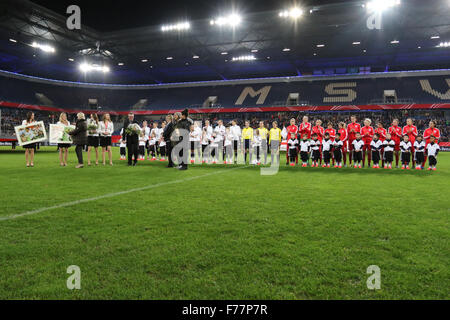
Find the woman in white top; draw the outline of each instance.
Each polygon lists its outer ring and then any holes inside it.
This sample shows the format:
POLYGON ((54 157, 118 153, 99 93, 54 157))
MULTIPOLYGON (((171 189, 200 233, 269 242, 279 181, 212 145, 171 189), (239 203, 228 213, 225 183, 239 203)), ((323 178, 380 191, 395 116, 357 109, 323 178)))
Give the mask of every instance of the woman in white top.
POLYGON ((103 115, 103 121, 99 123, 99 127, 98 131, 100 135, 100 144, 102 148, 102 157, 104 167, 106 164, 106 151, 108 154, 109 162, 111 167, 113 165, 112 158, 112 148, 111 150, 112 142, 112 135, 114 131, 114 126, 113 122, 112 122, 109 114, 108 113, 103 115))
MULTIPOLYGON (((29 167, 34 167, 34 158, 36 145, 34 142, 33 144, 29 144, 24 146, 26 159, 26 166, 29 167)), ((28 125, 34 123, 35 121, 33 112, 28 112, 27 115, 27 119, 23 120, 22 125, 28 125)))
MULTIPOLYGON (((61 166, 67 166, 68 152, 69 147, 70 149, 71 144, 58 144, 59 152, 60 167, 61 166)), ((65 127, 70 125, 69 121, 67 119, 67 114, 65 113, 61 113, 59 118, 59 122, 56 124, 60 125, 65 126, 65 127)))
POLYGON ((90 117, 87 122, 88 134, 88 151, 87 155, 88 161, 88 166, 91 166, 91 151, 93 147, 95 149, 96 157, 96 165, 100 164, 99 163, 99 155, 98 148, 100 143, 99 138, 99 119, 97 114, 91 114, 90 117))

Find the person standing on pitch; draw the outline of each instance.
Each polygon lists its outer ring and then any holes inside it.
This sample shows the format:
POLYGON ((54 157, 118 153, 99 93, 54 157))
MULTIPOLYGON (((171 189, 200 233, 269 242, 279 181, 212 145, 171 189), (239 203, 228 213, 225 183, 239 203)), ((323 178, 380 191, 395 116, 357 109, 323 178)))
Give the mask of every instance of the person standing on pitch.
POLYGON ((112 122, 109 114, 104 114, 103 117, 103 121, 100 122, 99 127, 100 140, 100 144, 102 148, 102 154, 103 166, 107 165, 106 164, 106 154, 107 152, 108 156, 110 166, 113 166, 112 157, 112 135, 114 131, 114 126, 113 122, 112 122))
POLYGON ((260 138, 261 136, 261 152, 264 157, 264 165, 268 164, 267 163, 267 161, 268 149, 267 151, 269 131, 265 126, 264 122, 262 120, 259 124, 259 129, 258 127, 260 138))
MULTIPOLYGON (((26 167, 34 167, 34 157, 36 148, 36 144, 34 142, 33 144, 29 144, 24 146, 26 159, 26 167)), ((27 125, 31 124, 35 122, 34 113, 32 112, 28 112, 27 115, 27 119, 22 121, 22 125, 27 125)))
MULTIPOLYGON (((59 150, 59 154, 60 164, 62 167, 67 166, 68 154, 68 150, 72 144, 68 143, 70 144, 58 144, 59 150)), ((67 114, 63 112, 63 113, 60 114, 59 122, 56 124, 61 125, 66 127, 70 125, 70 123, 67 119, 67 114)))
POLYGON ((86 122, 84 113, 78 113, 77 116, 76 126, 75 130, 74 130, 69 133, 72 137, 73 144, 76 145, 76 149, 75 149, 78 160, 78 164, 76 167, 77 169, 82 168, 84 167, 83 160, 83 149, 85 145, 86 145, 88 141, 87 134, 87 124, 86 122))
POLYGON ((169 163, 167 167, 169 168, 173 168, 174 166, 173 160, 172 157, 172 144, 171 137, 175 129, 175 123, 174 118, 171 114, 166 117, 167 125, 164 129, 163 134, 163 138, 166 144, 166 152, 168 159, 169 163))
POLYGON ((233 141, 232 141, 234 153, 234 163, 237 164, 238 158, 238 151, 242 134, 241 128, 238 126, 236 120, 233 120, 232 123, 232 127, 231 125, 230 131, 233 137, 233 141))
POLYGON ((189 117, 189 112, 186 108, 181 114, 181 119, 177 122, 176 127, 178 134, 179 141, 177 141, 177 145, 186 144, 187 148, 182 147, 181 151, 178 158, 180 158, 178 170, 188 170, 188 160, 189 140, 189 134, 190 128, 193 124, 193 121, 189 117))
POLYGON ((136 166, 138 159, 139 134, 135 133, 127 133, 127 129, 131 128, 132 125, 140 130, 138 123, 134 118, 134 113, 129 113, 127 118, 124 123, 123 127, 124 129, 123 133, 122 140, 126 143, 128 151, 128 166, 136 166), (133 155, 134 157, 134 163, 133 160, 133 155))

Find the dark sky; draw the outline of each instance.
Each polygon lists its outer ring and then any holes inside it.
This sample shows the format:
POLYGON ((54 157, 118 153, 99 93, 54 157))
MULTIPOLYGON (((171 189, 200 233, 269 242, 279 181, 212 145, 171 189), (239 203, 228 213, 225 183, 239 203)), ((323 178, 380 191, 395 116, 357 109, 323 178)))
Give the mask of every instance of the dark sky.
POLYGON ((172 23, 182 19, 196 20, 199 19, 209 19, 215 17, 221 13, 229 12, 231 8, 236 8, 240 13, 278 10, 289 7, 296 3, 300 6, 303 5, 318 5, 326 3, 349 2, 349 0, 233 0, 131 0, 112 0, 108 1, 104 0, 31 0, 33 2, 64 15, 68 6, 74 4, 79 5, 82 12, 82 23, 101 31, 112 31, 131 28, 164 24, 165 23, 172 23))

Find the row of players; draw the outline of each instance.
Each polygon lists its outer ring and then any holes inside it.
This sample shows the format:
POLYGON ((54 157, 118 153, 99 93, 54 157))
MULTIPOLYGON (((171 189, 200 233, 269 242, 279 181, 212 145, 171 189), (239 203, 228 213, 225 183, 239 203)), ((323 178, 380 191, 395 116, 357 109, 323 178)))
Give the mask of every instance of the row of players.
MULTIPOLYGON (((315 166, 327 158, 329 153, 335 164, 335 152, 341 154, 340 161, 346 166, 347 153, 349 153, 349 162, 351 166, 353 160, 356 167, 364 167, 367 154, 369 167, 373 157, 375 167, 379 167, 380 158, 386 168, 392 168, 393 158, 395 154, 397 169, 400 158, 399 154, 401 150, 402 168, 408 168, 412 158, 413 165, 416 169, 423 168, 427 159, 427 155, 431 155, 430 164, 432 170, 436 165, 436 158, 439 147, 438 142, 440 135, 434 121, 430 121, 430 127, 424 132, 424 136, 419 136, 417 128, 413 124, 413 119, 407 119, 407 125, 403 128, 398 126, 399 121, 395 119, 388 130, 384 129, 381 122, 377 123, 377 128, 373 129, 370 119, 366 119, 363 126, 357 123, 356 115, 351 117, 351 122, 348 126, 341 122, 337 132, 333 127, 332 123, 328 123, 327 129, 323 129, 321 120, 317 120, 314 127, 308 121, 307 115, 298 127, 295 123, 295 119, 291 120, 290 125, 280 130, 276 121, 270 130, 265 127, 264 122, 260 122, 259 128, 255 131, 247 120, 242 130, 234 120, 230 127, 225 127, 220 119, 217 126, 213 128, 207 119, 203 128, 197 123, 191 127, 189 138, 191 143, 191 162, 194 162, 195 151, 200 145, 203 153, 208 145, 213 151, 230 147, 234 148, 235 163, 239 146, 244 153, 246 163, 248 154, 250 154, 250 164, 252 156, 251 148, 255 151, 258 163, 263 153, 266 164, 267 156, 266 143, 268 148, 271 141, 279 141, 279 146, 283 138, 299 145, 296 146, 289 145, 287 155, 287 164, 289 164, 290 153, 297 151, 296 162, 298 154, 302 152, 300 140, 308 140, 312 137, 316 137, 319 145, 311 146, 309 152, 315 166), (342 144, 338 151, 331 148, 337 137, 342 144)), ((145 157, 145 148, 148 154, 152 154, 151 160, 156 160, 156 154, 160 151, 163 161, 165 156, 165 143, 161 136, 165 126, 165 121, 160 129, 155 122, 151 130, 144 121, 139 143, 140 155, 140 161, 145 157)), ((204 163, 208 161, 202 154, 204 163)), ((121 147, 123 152, 125 147, 124 143, 121 147)))
MULTIPOLYGON (((344 143, 341 139, 341 134, 337 133, 333 141, 329 133, 325 133, 324 138, 320 143, 317 133, 312 135, 312 140, 308 140, 308 135, 304 134, 300 142, 292 132, 291 137, 288 141, 288 153, 291 166, 295 166, 298 162, 299 151, 302 163, 302 167, 307 167, 310 156, 312 161, 312 167, 319 167, 319 162, 323 162, 322 167, 329 167, 332 160, 335 168, 342 168, 342 161, 343 157, 344 143)), ((413 146, 409 140, 408 135, 404 135, 400 145, 402 169, 410 170, 411 156, 414 148, 414 156, 413 161, 417 163, 416 170, 423 170, 422 164, 425 162, 425 152, 427 152, 429 163, 429 170, 436 170, 437 160, 437 156, 439 152, 439 147, 434 136, 430 136, 430 142, 427 146, 419 134, 413 146)), ((392 165, 395 146, 395 142, 389 133, 386 134, 386 139, 382 141, 379 134, 375 133, 370 144, 370 153, 373 163, 373 169, 380 169, 380 161, 385 169, 392 169, 392 165)), ((363 150, 365 143, 362 139, 362 135, 357 133, 356 138, 352 143, 352 152, 354 163, 354 168, 362 168, 363 150)))

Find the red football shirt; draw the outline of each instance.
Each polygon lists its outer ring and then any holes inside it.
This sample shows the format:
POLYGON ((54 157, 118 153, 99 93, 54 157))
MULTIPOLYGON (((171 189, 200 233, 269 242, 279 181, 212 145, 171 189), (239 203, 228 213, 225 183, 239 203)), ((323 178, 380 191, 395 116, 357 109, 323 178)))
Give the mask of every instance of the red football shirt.
POLYGON ((348 135, 348 139, 350 143, 354 140, 356 139, 356 133, 361 133, 361 125, 358 123, 350 123, 347 128, 348 135), (351 132, 353 130, 356 132, 351 132))
POLYGON ((370 145, 372 141, 374 133, 374 131, 373 127, 369 126, 365 126, 361 128, 361 131, 362 139, 366 145, 370 145))
POLYGON ((324 128, 320 126, 314 126, 312 129, 312 133, 315 134, 317 134, 318 138, 318 139, 321 143, 324 135, 324 128))
POLYGON ((405 126, 403 129, 403 135, 408 135, 409 139, 409 140, 411 143, 411 145, 414 145, 414 143, 418 134, 418 131, 416 126, 410 125, 412 126, 405 126), (411 132, 408 131, 412 130, 411 131, 411 132))
POLYGON ((311 133, 312 127, 311 123, 304 123, 302 122, 299 127, 300 138, 303 139, 303 135, 307 135, 309 140, 311 137, 311 133))
POLYGON ((389 129, 389 133, 391 134, 392 138, 396 145, 399 145, 402 135, 402 128, 398 126, 391 126, 389 129))
POLYGON ((375 128, 375 133, 379 134, 380 138, 380 141, 384 142, 386 140, 387 130, 383 128, 377 128, 376 130, 375 128))
POLYGON ((440 138, 440 133, 439 129, 435 128, 429 128, 425 130, 424 134, 424 138, 426 142, 426 144, 427 146, 430 142, 430 136, 433 135, 436 139, 437 141, 437 143, 440 138))
POLYGON ((287 135, 287 140, 291 139, 291 134, 294 133, 296 138, 297 138, 298 131, 298 127, 295 125, 291 125, 287 127, 288 137, 287 135))
POLYGON ((340 139, 343 143, 344 145, 344 149, 342 150, 346 152, 348 148, 348 136, 347 129, 342 128, 338 130, 338 131, 340 135, 340 139))
POLYGON ((333 142, 335 140, 336 134, 336 130, 332 128, 333 129, 328 129, 328 127, 325 131, 326 134, 327 132, 330 136, 330 138, 333 142))

